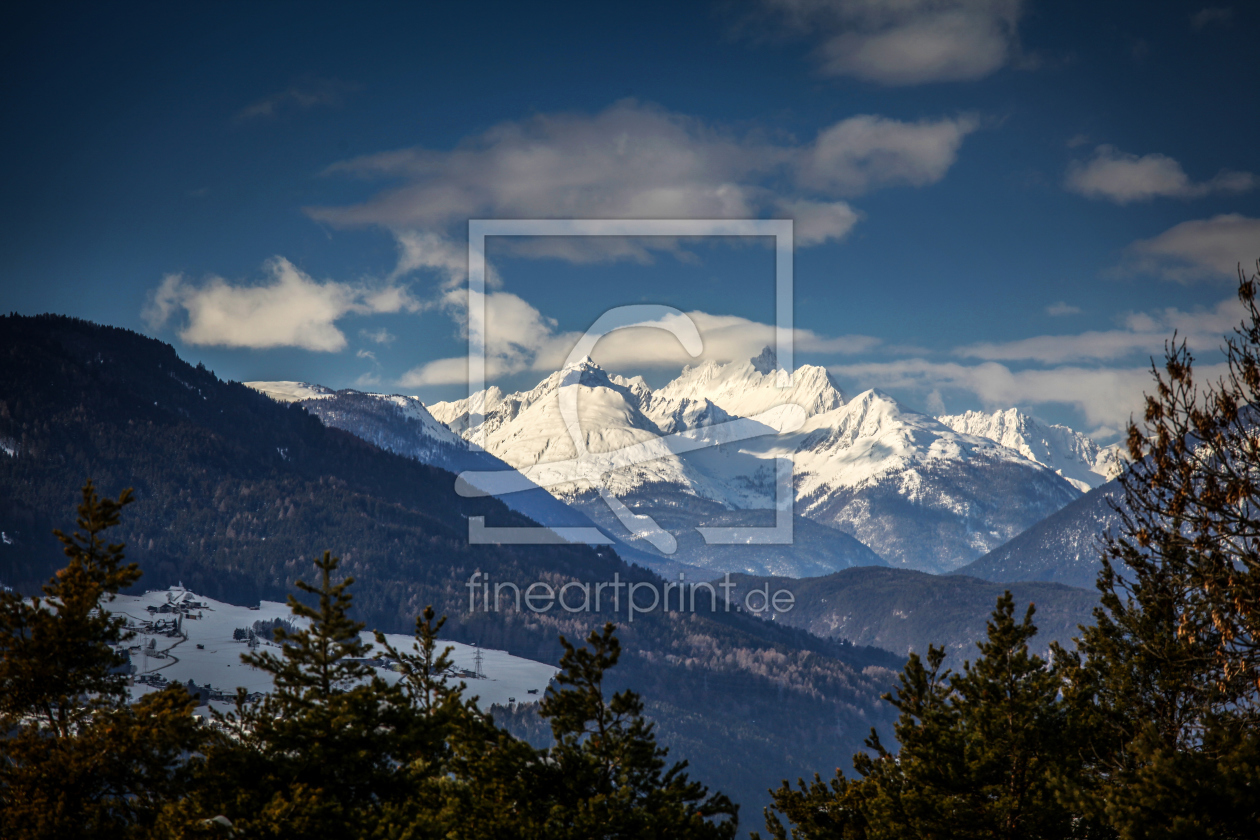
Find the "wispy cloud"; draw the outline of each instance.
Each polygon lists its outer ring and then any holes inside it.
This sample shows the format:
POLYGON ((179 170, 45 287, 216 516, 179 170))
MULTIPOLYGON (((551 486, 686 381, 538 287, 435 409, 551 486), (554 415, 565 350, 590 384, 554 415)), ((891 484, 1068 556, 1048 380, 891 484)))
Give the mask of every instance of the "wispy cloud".
MULTIPOLYGON (((846 201, 879 188, 902 185, 920 188, 941 181, 956 160, 964 138, 980 126, 976 117, 964 116, 907 122, 871 115, 854 116, 828 127, 809 143, 772 142, 757 133, 737 134, 701 120, 627 100, 594 115, 552 114, 500 125, 445 152, 413 147, 335 163, 327 172, 394 183, 368 201, 348 206, 306 208, 312 218, 338 227, 379 226, 394 231, 400 242, 400 271, 426 266, 452 277, 463 275, 465 256, 446 242, 468 218, 750 218, 788 213, 795 217, 803 246, 843 239, 862 218, 846 201)), ((584 261, 607 259, 649 259, 651 251, 677 249, 677 241, 603 237, 579 241, 560 239, 521 246, 525 253, 584 261)))
POLYGON ((346 315, 417 311, 423 307, 405 287, 392 284, 353 284, 330 281, 317 282, 284 258, 276 257, 265 264, 266 281, 256 284, 234 284, 216 275, 197 283, 180 274, 167 275, 158 288, 151 292, 143 316, 150 329, 160 330, 181 312, 186 316, 177 328, 180 339, 189 344, 250 348, 296 347, 314 351, 335 352, 347 347, 347 339, 335 323, 346 315))
POLYGON ((1209 351, 1221 346, 1223 336, 1241 323, 1245 314, 1240 302, 1232 296, 1210 309, 1187 312, 1172 308, 1123 316, 1121 327, 1113 330, 1091 331, 1074 334, 1036 336, 1009 342, 985 342, 966 345, 953 351, 958 356, 996 361, 1032 361, 1047 364, 1087 361, 1113 361, 1139 354, 1150 356, 1162 355, 1165 343, 1175 330, 1192 350, 1209 351))
POLYGON ((1046 307, 1046 313, 1051 316, 1057 317, 1078 314, 1082 312, 1080 307, 1068 304, 1061 301, 1046 307))
MULTIPOLYGON (((737 317, 695 311, 686 313, 700 332, 704 347, 701 357, 690 357, 678 342, 654 326, 617 330, 602 338, 594 353, 595 361, 614 371, 637 372, 644 369, 676 369, 684 365, 711 360, 721 362, 751 358, 775 342, 775 326, 737 317)), ((583 333, 559 330, 557 324, 519 296, 498 290, 484 296, 486 319, 486 376, 491 379, 525 371, 550 372, 560 368, 583 333)), ((398 385, 409 388, 462 383, 468 381, 465 357, 436 360, 410 370, 402 376, 398 385)), ((867 351, 879 343, 877 339, 859 335, 828 337, 798 328, 793 335, 798 352, 849 354, 867 351)), ((444 300, 449 314, 462 325, 466 323, 466 293, 451 291, 444 300)))
POLYGON ((1077 408, 1091 424, 1121 428, 1141 406, 1144 390, 1150 390, 1150 371, 1148 367, 1095 367, 1064 366, 1051 369, 1016 370, 995 361, 972 365, 916 359, 887 362, 834 365, 828 368, 832 373, 864 383, 869 387, 920 391, 928 401, 934 391, 939 402, 941 389, 954 389, 974 395, 989 409, 1023 405, 1065 404, 1077 408))
POLYGON ((852 77, 884 85, 911 85, 924 83, 973 80, 987 76, 1016 59, 1019 54, 1018 27, 1024 4, 1019 0, 900 0, 891 3, 872 0, 762 0, 762 6, 782 32, 815 42, 814 59, 823 75, 852 77))
POLYGON ((1177 161, 1163 154, 1154 153, 1140 156, 1124 153, 1107 144, 1097 147, 1092 158, 1086 162, 1076 161, 1069 165, 1066 178, 1067 189, 1090 198, 1106 199, 1121 204, 1151 200, 1158 197, 1197 198, 1216 193, 1239 193, 1249 191, 1257 185, 1252 173, 1223 170, 1209 181, 1193 182, 1177 161))
POLYGON ((342 105, 347 95, 359 89, 358 85, 333 79, 311 79, 296 84, 251 103, 236 113, 234 119, 238 121, 272 118, 288 111, 303 111, 318 107, 337 107, 342 105))
POLYGON ((1168 342, 1174 334, 1208 363, 1197 366, 1196 375, 1203 382, 1216 380, 1226 371, 1216 352, 1226 336, 1245 319, 1241 303, 1232 296, 1209 308, 1186 311, 1170 308, 1120 315, 1117 329, 1032 337, 1018 341, 977 343, 954 348, 952 356, 975 361, 943 360, 925 352, 918 357, 886 362, 863 362, 832 365, 829 370, 864 387, 899 389, 915 394, 930 408, 943 406, 942 392, 962 393, 991 409, 1014 406, 1067 405, 1078 409, 1099 436, 1113 435, 1127 423, 1131 415, 1141 410, 1143 394, 1153 388, 1149 365, 1162 359, 1168 342))
POLYGON ((381 327, 373 330, 365 329, 360 330, 359 335, 366 340, 382 345, 386 345, 392 343, 396 337, 383 327, 381 327))
POLYGON ((811 146, 798 152, 796 179, 801 188, 827 191, 841 196, 857 196, 883 186, 906 185, 920 187, 939 182, 955 161, 964 138, 979 127, 979 120, 971 116, 939 120, 922 120, 912 123, 871 115, 861 115, 844 120, 822 131, 811 146))
POLYGON ((1138 241, 1129 246, 1122 271, 1129 273, 1147 273, 1180 282, 1233 279, 1237 277, 1238 265, 1248 270, 1260 256, 1260 220, 1236 214, 1225 214, 1206 219, 1183 222, 1150 239, 1138 241))

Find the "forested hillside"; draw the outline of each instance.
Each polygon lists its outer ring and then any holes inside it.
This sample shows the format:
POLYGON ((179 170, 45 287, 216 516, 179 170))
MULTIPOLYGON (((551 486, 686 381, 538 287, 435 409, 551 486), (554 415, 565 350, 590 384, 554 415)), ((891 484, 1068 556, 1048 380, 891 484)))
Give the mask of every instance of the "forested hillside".
POLYGON ((778 622, 822 636, 842 638, 907 655, 913 651, 925 656, 929 644, 944 648, 948 667, 961 668, 964 661, 977 656, 976 642, 986 635, 987 609, 1009 589, 1019 609, 1036 604, 1038 633, 1031 642, 1034 652, 1046 655, 1054 641, 1071 648, 1071 639, 1080 635, 1079 626, 1093 623, 1092 612, 1099 603, 1098 592, 1049 582, 994 583, 958 574, 938 576, 911 570, 868 567, 848 569, 827 576, 794 581, 771 577, 733 576, 741 594, 768 585, 771 593, 787 585, 794 592, 796 602, 791 610, 774 616, 778 622))

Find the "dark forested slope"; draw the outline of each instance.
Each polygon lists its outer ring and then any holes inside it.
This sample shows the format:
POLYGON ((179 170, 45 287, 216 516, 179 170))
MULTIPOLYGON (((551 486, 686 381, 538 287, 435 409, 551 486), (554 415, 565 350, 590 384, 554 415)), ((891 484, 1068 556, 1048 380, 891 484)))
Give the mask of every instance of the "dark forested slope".
POLYGON ((939 576, 911 570, 868 567, 848 569, 827 576, 797 580, 733 575, 743 593, 769 584, 771 594, 782 587, 794 592, 795 604, 790 611, 775 616, 776 621, 820 635, 837 637, 906 654, 913 651, 924 655, 929 644, 946 647, 948 666, 960 668, 964 660, 976 657, 975 643, 986 636, 986 623, 998 598, 1009 588, 1021 613, 1032 602, 1038 607, 1034 620, 1039 629, 1033 647, 1044 655, 1053 640, 1066 644, 1079 633, 1078 626, 1092 623, 1092 612, 1099 600, 1097 592, 1049 582, 995 583, 957 574, 939 576))

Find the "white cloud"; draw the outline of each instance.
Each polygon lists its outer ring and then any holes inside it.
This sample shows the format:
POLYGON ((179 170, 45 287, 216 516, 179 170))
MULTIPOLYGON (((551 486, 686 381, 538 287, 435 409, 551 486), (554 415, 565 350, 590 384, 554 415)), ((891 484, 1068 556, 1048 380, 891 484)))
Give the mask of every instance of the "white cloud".
POLYGON ((900 85, 980 79, 1003 67, 1018 55, 1018 24, 1024 4, 1019 0, 786 0, 763 0, 763 4, 788 32, 819 41, 814 55, 824 75, 853 77, 885 85, 900 85))
POLYGON ((1078 334, 1036 336, 1015 341, 997 343, 985 342, 960 347, 953 352, 959 356, 997 361, 1034 361, 1046 364, 1086 361, 1115 361, 1138 353, 1149 356, 1162 356, 1165 342, 1176 331, 1192 350, 1210 351, 1220 346, 1224 335, 1229 333, 1243 321, 1246 312, 1236 297, 1229 297, 1210 309, 1187 312, 1172 308, 1145 313, 1131 313, 1123 318, 1122 329, 1083 332, 1078 334))
POLYGON ((839 240, 847 236, 861 218, 861 214, 845 202, 819 202, 806 199, 780 201, 778 208, 785 217, 794 219, 794 241, 797 246, 806 247, 834 239, 839 240))
POLYGON ((384 327, 381 327, 374 330, 361 329, 359 335, 363 338, 378 344, 385 345, 392 343, 397 338, 384 327))
POLYGON ((1210 181, 1193 182, 1175 159, 1155 152, 1141 157, 1121 152, 1111 146, 1103 145, 1096 148, 1094 155, 1088 162, 1075 161, 1068 166, 1066 188, 1089 198, 1100 198, 1123 204, 1160 197, 1195 198, 1215 193, 1236 193, 1248 191, 1256 185, 1252 173, 1223 170, 1210 181))
MULTIPOLYGON (((694 311, 686 314, 695 323, 705 346, 700 357, 690 357, 676 340, 657 327, 620 329, 603 337, 592 354, 596 362, 613 371, 637 372, 645 368, 674 368, 710 360, 722 362, 755 357, 764 347, 775 344, 775 326, 737 317, 694 311)), ((500 291, 485 295, 486 331, 486 375, 488 380, 524 371, 550 372, 560 368, 583 334, 575 331, 558 331, 557 323, 514 294, 500 291)), ((463 383, 468 380, 465 357, 436 360, 406 372, 398 383, 407 388, 463 383)), ((876 345, 878 340, 865 336, 823 337, 811 331, 796 329, 794 336, 797 352, 840 354, 862 352, 876 345)), ((465 293, 451 291, 444 299, 448 312, 462 324, 466 324, 465 293)))
POLYGON ((1126 271, 1155 274, 1181 283, 1205 279, 1236 279, 1239 264, 1249 273, 1260 253, 1260 219, 1250 218, 1237 214, 1223 214, 1208 219, 1183 222, 1151 239, 1139 241, 1129 246, 1126 271))
MULTIPOLYGON (((463 284, 467 275, 467 248, 440 234, 432 232, 403 230, 395 232, 395 238, 399 253, 397 264, 388 279, 392 281, 421 269, 432 271, 442 276, 442 287, 448 289, 463 284)), ((501 285, 500 279, 491 265, 486 264, 486 285, 493 288, 501 285)))
MULTIPOLYGON (((1075 406, 1096 429, 1091 434, 1101 437, 1112 435, 1143 407, 1143 394, 1154 389, 1150 371, 1151 359, 1159 364, 1174 333, 1202 358, 1218 359, 1224 337, 1243 321, 1246 313, 1238 300, 1231 296, 1213 307, 1186 312, 1173 308, 1124 314, 1117 329, 1066 335, 1038 336, 1006 343, 979 343, 956 348, 953 355, 982 361, 977 363, 943 362, 927 358, 911 358, 897 361, 844 364, 828 367, 832 372, 867 387, 908 390, 920 394, 924 404, 934 411, 943 404, 942 391, 959 391, 971 394, 988 409, 1055 404, 1075 406), (1013 369, 1003 362, 1032 363, 1047 366, 1039 369, 1013 369), (1110 365, 1085 366, 1091 362, 1110 365)), ((1201 384, 1217 380, 1226 370, 1224 362, 1196 365, 1196 378, 1201 384)))
MULTIPOLYGON (((890 185, 926 186, 942 179, 956 159, 962 140, 979 126, 973 117, 904 122, 868 114, 852 117, 823 130, 812 143, 771 142, 756 134, 738 135, 697 119, 627 100, 594 115, 554 114, 501 124, 447 152, 416 148, 376 154, 334 164, 327 173, 388 180, 396 184, 361 203, 347 206, 306 208, 312 218, 339 227, 380 226, 396 232, 401 256, 395 277, 417 268, 432 268, 450 279, 466 272, 466 255, 449 243, 469 218, 750 218, 787 213, 799 218, 802 245, 842 238, 860 218, 858 211, 839 200, 890 185)), ((580 262, 604 259, 649 259, 652 251, 678 249, 677 239, 551 237, 528 240, 517 249, 531 255, 560 257, 580 262)))
POLYGON ((631 102, 621 102, 592 117, 572 114, 539 115, 524 121, 503 123, 445 153, 418 148, 382 153, 335 164, 328 171, 372 178, 404 179, 405 183, 356 206, 309 209, 312 217, 338 226, 378 225, 397 230, 442 230, 473 217, 701 218, 751 215, 754 201, 747 188, 734 181, 759 169, 775 166, 755 141, 744 142, 713 130, 694 119, 631 102))
POLYGON ((266 263, 267 282, 256 285, 235 285, 220 277, 211 277, 198 285, 179 274, 167 275, 152 294, 143 314, 150 329, 159 330, 181 309, 187 314, 186 322, 178 331, 179 338, 188 344, 254 348, 297 347, 314 351, 335 352, 345 348, 348 341, 334 322, 346 315, 414 311, 421 308, 404 287, 392 285, 354 285, 331 281, 317 282, 284 258, 276 257, 266 263))
MULTIPOLYGON (((1091 424, 1124 427, 1132 414, 1141 411, 1143 391, 1152 390, 1149 367, 1091 368, 1068 366, 1045 370, 1013 370, 997 362, 969 365, 913 359, 893 362, 830 366, 829 370, 836 375, 850 377, 871 387, 894 388, 921 391, 929 400, 932 392, 945 388, 962 390, 975 395, 989 410, 1017 405, 1064 404, 1078 408, 1091 424)), ((1202 373, 1219 375, 1214 367, 1202 373)))
POLYGON ((966 116, 955 119, 927 120, 909 123, 872 115, 860 115, 842 121, 821 132, 812 147, 803 151, 797 173, 797 181, 803 188, 841 195, 858 195, 880 186, 898 185, 925 186, 940 181, 955 161, 963 139, 979 127, 979 120, 966 116))
POLYGON ((1048 315, 1057 317, 1075 314, 1080 314, 1082 311, 1080 307, 1068 304, 1065 302, 1061 301, 1045 307, 1048 315))

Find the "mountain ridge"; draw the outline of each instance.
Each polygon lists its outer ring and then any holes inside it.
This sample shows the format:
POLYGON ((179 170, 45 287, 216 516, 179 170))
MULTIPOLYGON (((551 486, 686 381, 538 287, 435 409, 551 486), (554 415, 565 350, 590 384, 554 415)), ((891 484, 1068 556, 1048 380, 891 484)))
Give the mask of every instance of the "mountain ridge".
POLYGON ((989 438, 1053 470, 1084 493, 1116 477, 1123 467, 1124 457, 1119 445, 1100 446, 1088 436, 1062 425, 1044 423, 1014 408, 992 412, 968 411, 958 415, 942 415, 935 419, 959 432, 989 438))
MULTIPOLYGON (((793 491, 795 514, 855 538, 890 564, 938 572, 950 570, 978 558, 1078 496, 1079 491, 1049 468, 988 438, 957 432, 931 417, 908 409, 886 394, 872 388, 847 401, 823 367, 803 366, 792 373, 791 387, 778 387, 784 375, 768 349, 754 360, 689 367, 665 386, 653 391, 642 378, 610 375, 588 359, 545 377, 531 390, 505 395, 487 392, 485 443, 487 450, 544 484, 548 461, 572 458, 577 452, 556 406, 560 389, 573 387, 587 451, 606 452, 668 434, 695 433, 787 404, 804 408, 804 427, 792 431, 767 429, 761 436, 615 469, 597 483, 548 488, 571 501, 602 486, 618 498, 636 496, 641 513, 651 514, 641 489, 652 485, 666 509, 686 507, 685 496, 719 504, 729 511, 773 509, 777 504, 773 459, 790 458, 795 466, 793 491)), ((467 436, 467 401, 430 405, 433 415, 467 436)))

